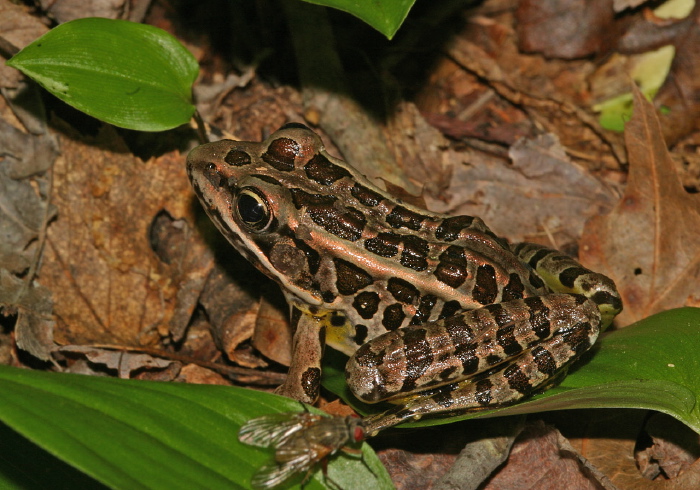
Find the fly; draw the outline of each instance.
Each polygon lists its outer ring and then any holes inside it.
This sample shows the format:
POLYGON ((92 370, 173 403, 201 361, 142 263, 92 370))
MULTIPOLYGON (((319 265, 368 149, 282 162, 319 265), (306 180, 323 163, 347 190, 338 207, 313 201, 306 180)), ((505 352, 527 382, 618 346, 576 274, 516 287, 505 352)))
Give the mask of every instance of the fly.
POLYGON ((324 465, 324 475, 326 460, 340 450, 352 452, 347 446, 365 440, 365 433, 360 419, 352 417, 327 417, 306 412, 286 412, 255 418, 243 425, 239 432, 239 440, 246 444, 259 447, 275 448, 274 460, 258 469, 251 480, 252 487, 258 489, 270 489, 278 486, 299 475, 304 474, 302 483, 306 482, 311 476, 313 468, 321 461, 324 465))

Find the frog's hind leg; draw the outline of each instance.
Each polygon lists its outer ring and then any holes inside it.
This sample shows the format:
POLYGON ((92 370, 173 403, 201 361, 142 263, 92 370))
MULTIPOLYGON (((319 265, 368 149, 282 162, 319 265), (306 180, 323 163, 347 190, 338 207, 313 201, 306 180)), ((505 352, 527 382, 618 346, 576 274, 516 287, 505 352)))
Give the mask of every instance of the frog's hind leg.
POLYGON ((392 400, 400 405, 379 414, 367 417, 362 423, 368 437, 372 437, 382 430, 410 420, 417 420, 423 417, 455 415, 512 404, 546 387, 551 387, 554 379, 561 381, 559 374, 574 360, 590 348, 595 341, 599 332, 599 324, 582 322, 573 326, 561 335, 553 337, 534 347, 526 353, 489 371, 478 376, 411 395, 401 400, 392 400))
POLYGON ((373 403, 384 400, 403 400, 413 395, 440 386, 479 376, 517 358, 521 359, 537 346, 543 344, 553 337, 561 338, 569 333, 574 326, 582 324, 591 325, 592 336, 589 343, 595 342, 600 322, 600 312, 592 301, 581 295, 555 293, 486 306, 444 319, 398 329, 375 338, 363 345, 351 356, 346 366, 346 380, 352 392, 364 402, 373 403))

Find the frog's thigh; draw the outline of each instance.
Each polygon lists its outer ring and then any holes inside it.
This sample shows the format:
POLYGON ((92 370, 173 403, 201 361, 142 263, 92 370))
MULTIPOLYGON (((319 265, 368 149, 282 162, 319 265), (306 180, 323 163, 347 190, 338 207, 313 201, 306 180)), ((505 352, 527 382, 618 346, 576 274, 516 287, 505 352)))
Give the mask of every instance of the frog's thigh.
POLYGON ((398 406, 384 413, 369 417, 365 422, 365 430, 370 434, 411 419, 416 419, 425 415, 466 413, 473 410, 509 404, 517 401, 550 384, 552 379, 567 365, 591 347, 595 341, 599 332, 599 323, 581 322, 541 343, 512 360, 497 367, 497 371, 417 393, 397 402, 398 406))
MULTIPOLYGON (((379 336, 359 348, 350 358, 346 367, 346 381, 357 398, 369 403, 390 399, 406 398, 410 393, 423 392, 430 388, 471 378, 492 370, 496 366, 522 356, 535 346, 540 345, 552 337, 567 335, 572 326, 589 323, 593 334, 597 336, 601 315, 594 303, 581 295, 550 294, 490 305, 442 320, 421 325, 402 328, 379 336)), ((593 336, 588 343, 596 341, 593 336)))
POLYGON ((324 351, 326 330, 322 318, 310 316, 293 307, 292 312, 292 326, 295 330, 292 345, 292 358, 287 377, 284 383, 277 388, 275 393, 310 404, 315 402, 319 395, 321 375, 321 359, 324 351))

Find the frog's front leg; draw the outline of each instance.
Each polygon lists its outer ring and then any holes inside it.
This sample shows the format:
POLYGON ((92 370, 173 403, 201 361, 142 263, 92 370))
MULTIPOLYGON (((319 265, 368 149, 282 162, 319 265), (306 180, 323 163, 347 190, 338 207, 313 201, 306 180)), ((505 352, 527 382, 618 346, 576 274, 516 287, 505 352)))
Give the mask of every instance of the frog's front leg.
POLYGON ((286 381, 276 389, 276 393, 305 403, 314 404, 319 395, 321 376, 321 359, 324 353, 326 330, 324 317, 313 316, 292 305, 291 310, 291 323, 294 334, 292 344, 292 357, 286 381))
POLYGON ((403 328, 380 336, 360 348, 349 360, 346 369, 348 384, 357 397, 368 402, 387 400, 400 406, 387 412, 367 418, 363 424, 369 435, 412 418, 451 414, 513 403, 548 385, 571 362, 592 346, 600 332, 601 315, 595 303, 582 295, 550 294, 491 305, 447 319, 419 326, 403 328))

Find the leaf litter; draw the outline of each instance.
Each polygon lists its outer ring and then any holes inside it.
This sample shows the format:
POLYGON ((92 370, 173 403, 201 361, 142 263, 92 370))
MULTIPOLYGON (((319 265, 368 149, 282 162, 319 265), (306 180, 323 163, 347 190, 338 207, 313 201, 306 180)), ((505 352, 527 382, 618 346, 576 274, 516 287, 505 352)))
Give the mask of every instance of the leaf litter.
POLYGON ((588 266, 613 278, 618 285, 625 307, 618 321, 622 326, 646 317, 656 312, 686 305, 697 305, 700 301, 700 211, 700 195, 687 193, 682 185, 674 162, 667 150, 659 122, 652 105, 645 101, 640 92, 634 89, 635 106, 632 120, 626 125, 625 136, 629 158, 629 178, 624 194, 610 214, 593 218, 588 224, 581 241, 581 258, 588 266))

